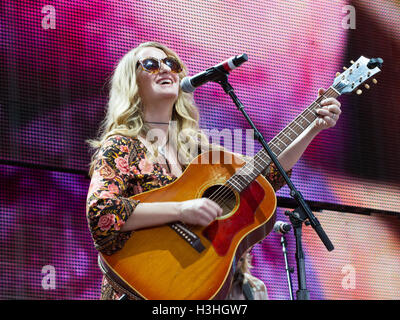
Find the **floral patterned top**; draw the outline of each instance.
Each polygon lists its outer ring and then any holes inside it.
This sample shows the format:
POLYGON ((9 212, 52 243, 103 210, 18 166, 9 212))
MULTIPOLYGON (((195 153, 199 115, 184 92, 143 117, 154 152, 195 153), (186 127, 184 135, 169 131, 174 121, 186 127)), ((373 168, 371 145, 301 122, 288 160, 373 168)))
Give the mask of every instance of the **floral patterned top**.
MULTIPOLYGON (((133 231, 123 233, 120 229, 133 213, 139 201, 130 199, 133 195, 161 187, 173 182, 177 177, 168 172, 158 163, 153 163, 149 158, 149 153, 145 146, 136 138, 131 138, 119 135, 115 135, 106 140, 95 156, 95 165, 88 192, 86 209, 88 224, 96 249, 104 254, 110 255, 122 248, 125 243, 129 238, 133 231)), ((286 183, 275 167, 271 165, 266 173, 266 177, 276 191, 286 183)), ((103 276, 101 299, 118 299, 122 294, 113 289, 107 278, 103 276)))

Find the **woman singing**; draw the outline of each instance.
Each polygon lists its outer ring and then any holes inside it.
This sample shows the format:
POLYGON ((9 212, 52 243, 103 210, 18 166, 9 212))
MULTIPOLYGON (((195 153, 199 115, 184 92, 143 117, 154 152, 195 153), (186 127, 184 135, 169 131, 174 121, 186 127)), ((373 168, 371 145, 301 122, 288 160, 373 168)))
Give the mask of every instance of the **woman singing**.
MULTIPOLYGON (((140 45, 126 54, 119 62, 113 74, 107 113, 97 140, 89 141, 95 150, 90 169, 91 180, 87 200, 87 219, 96 249, 105 255, 110 255, 122 248, 133 232, 139 229, 158 226, 177 221, 190 225, 206 226, 222 214, 222 208, 215 202, 206 198, 195 199, 179 202, 141 202, 131 199, 133 195, 165 186, 178 178, 183 172, 188 164, 198 153, 199 148, 208 147, 208 139, 199 129, 199 115, 191 94, 180 91, 180 80, 187 75, 185 66, 174 51, 156 42, 148 42, 140 45), (164 139, 158 139, 157 143, 150 139, 155 134, 164 139)), ((322 100, 322 108, 317 110, 319 117, 277 158, 288 173, 312 140, 321 130, 335 125, 341 112, 339 102, 334 98, 322 100)), ((122 295, 108 277, 103 277, 101 299, 118 299, 122 295)), ((272 164, 264 175, 276 191, 283 186, 284 181, 272 164)), ((319 95, 325 91, 320 89, 319 95)))

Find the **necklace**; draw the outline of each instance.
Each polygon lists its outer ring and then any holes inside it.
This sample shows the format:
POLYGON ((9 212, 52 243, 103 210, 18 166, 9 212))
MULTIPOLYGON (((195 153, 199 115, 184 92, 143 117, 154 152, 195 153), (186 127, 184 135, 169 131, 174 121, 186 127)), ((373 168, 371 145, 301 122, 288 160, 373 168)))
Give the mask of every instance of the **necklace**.
POLYGON ((169 122, 152 122, 148 121, 145 123, 158 124, 162 124, 169 125, 169 122))

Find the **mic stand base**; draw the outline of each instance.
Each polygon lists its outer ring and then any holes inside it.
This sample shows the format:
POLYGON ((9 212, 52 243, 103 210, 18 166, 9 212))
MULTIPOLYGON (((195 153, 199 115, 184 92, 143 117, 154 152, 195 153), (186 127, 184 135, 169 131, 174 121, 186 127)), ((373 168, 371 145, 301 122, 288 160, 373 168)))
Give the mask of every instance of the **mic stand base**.
POLYGON ((296 294, 297 300, 310 300, 310 295, 308 290, 306 289, 302 290, 300 290, 296 291, 296 294))
POLYGON ((294 232, 296 243, 296 253, 295 255, 297 264, 298 284, 298 289, 296 293, 297 300, 310 300, 310 295, 309 291, 306 287, 306 278, 305 259, 304 252, 302 246, 302 225, 304 221, 307 226, 311 223, 305 220, 308 218, 300 206, 291 212, 287 210, 285 213, 289 218, 292 224, 294 232))

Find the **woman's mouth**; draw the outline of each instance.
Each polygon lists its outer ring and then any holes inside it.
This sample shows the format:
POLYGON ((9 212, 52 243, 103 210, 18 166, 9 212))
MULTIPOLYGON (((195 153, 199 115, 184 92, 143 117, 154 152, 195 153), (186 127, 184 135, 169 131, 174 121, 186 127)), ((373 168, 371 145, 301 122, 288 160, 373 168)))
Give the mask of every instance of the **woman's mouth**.
POLYGON ((161 79, 157 81, 157 84, 164 85, 169 85, 173 84, 173 81, 171 79, 167 78, 163 79, 161 79))

